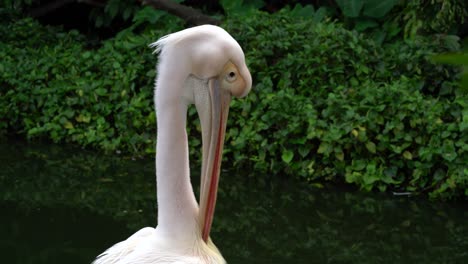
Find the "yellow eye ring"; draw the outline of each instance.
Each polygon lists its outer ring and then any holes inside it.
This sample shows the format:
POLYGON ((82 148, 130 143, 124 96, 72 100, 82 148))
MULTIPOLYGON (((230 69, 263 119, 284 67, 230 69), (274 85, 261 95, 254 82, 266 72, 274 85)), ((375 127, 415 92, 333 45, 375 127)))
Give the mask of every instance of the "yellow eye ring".
POLYGON ((230 71, 230 72, 226 74, 225 79, 227 81, 230 83, 234 82, 234 80, 235 82, 237 78, 237 74, 233 71, 230 71))

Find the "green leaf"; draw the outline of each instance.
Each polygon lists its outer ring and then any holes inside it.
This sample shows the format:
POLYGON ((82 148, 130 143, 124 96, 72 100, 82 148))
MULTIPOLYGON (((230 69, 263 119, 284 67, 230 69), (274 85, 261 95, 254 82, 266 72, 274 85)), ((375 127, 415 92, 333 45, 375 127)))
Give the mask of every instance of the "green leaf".
POLYGON ((120 1, 118 0, 111 0, 109 1, 108 1, 104 9, 105 12, 109 15, 111 19, 116 17, 117 13, 118 15, 120 1))
POLYGON ((300 4, 296 4, 294 8, 291 11, 291 15, 295 17, 312 18, 315 12, 314 7, 311 5, 305 5, 304 7, 300 4))
POLYGON ((164 11, 154 9, 154 8, 149 6, 145 6, 145 7, 137 12, 133 18, 133 22, 137 24, 140 24, 144 22, 147 22, 151 24, 155 24, 158 20, 166 14, 164 11))
POLYGON ((344 159, 344 153, 341 151, 337 151, 339 152, 335 152, 335 158, 340 161, 343 161, 344 159))
POLYGON ((385 16, 399 1, 400 0, 365 0, 365 2, 363 10, 363 14, 366 16, 374 18, 381 18, 385 16))
POLYGON ((78 122, 89 123, 91 119, 92 118, 88 115, 79 114, 79 116, 78 116, 74 119, 78 122))
POLYGON ((450 54, 440 54, 432 56, 432 59, 436 62, 449 64, 456 65, 461 65, 468 66, 468 53, 454 53, 450 54))
POLYGON ((87 51, 83 53, 82 54, 83 58, 86 59, 90 58, 91 54, 92 56, 91 52, 87 51))
POLYGON ((375 20, 366 18, 361 18, 356 21, 356 23, 354 29, 361 32, 367 30, 365 29, 373 28, 377 27, 379 25, 375 20))
POLYGON ((345 16, 353 18, 358 17, 361 10, 364 4, 364 0, 337 0, 336 2, 342 11, 345 16))
POLYGON ((379 180, 379 179, 377 175, 373 174, 365 174, 363 178, 363 181, 365 185, 372 186, 374 182, 380 181, 379 180))
POLYGON ((261 0, 244 1, 242 0, 220 0, 219 2, 227 14, 232 15, 243 15, 252 11, 253 10, 257 10, 262 7, 263 7, 265 3, 261 0))
POLYGON ((301 156, 302 157, 304 158, 305 157, 309 154, 310 150, 310 148, 306 145, 301 145, 298 149, 298 151, 301 156))
POLYGON ((362 177, 362 174, 359 172, 350 172, 352 173, 347 173, 345 174, 345 178, 346 182, 351 183, 355 183, 359 181, 359 179, 363 178, 362 177))
POLYGON ((383 43, 385 39, 387 34, 386 31, 382 30, 378 30, 373 33, 372 38, 376 43, 380 45, 381 44, 383 43))
POLYGON ((454 145, 452 140, 445 140, 441 150, 442 150, 442 157, 446 160, 450 162, 454 160, 458 156, 454 145))
POLYGON ((100 96, 103 96, 107 94, 107 90, 104 88, 99 88, 95 90, 95 93, 100 96))
POLYGON ((368 151, 372 153, 376 153, 376 147, 375 143, 371 142, 373 141, 369 141, 366 143, 366 147, 368 151))
POLYGON ((294 156, 294 153, 292 151, 288 150, 284 150, 281 157, 282 157, 282 159, 285 163, 289 164, 292 160, 294 156))
POLYGON ((354 170, 358 171, 362 170, 366 167, 367 161, 365 160, 357 160, 355 159, 352 161, 351 168, 354 170))
POLYGON ((73 124, 69 121, 66 121, 64 124, 64 128, 69 129, 73 129, 74 128, 73 124))
POLYGON ((327 15, 328 11, 329 12, 327 8, 325 7, 319 7, 321 8, 317 9, 313 17, 313 21, 314 23, 318 23, 324 20, 327 15))
POLYGON ((413 157, 412 153, 408 151, 404 151, 403 153, 403 157, 408 160, 412 160, 413 158, 413 157))
POLYGON ((129 8, 126 8, 123 12, 122 16, 124 20, 128 20, 132 14, 132 12, 133 10, 129 8))
POLYGON ((319 146, 318 150, 317 151, 318 154, 328 153, 330 152, 330 148, 331 148, 330 144, 326 143, 327 142, 322 142, 319 146))

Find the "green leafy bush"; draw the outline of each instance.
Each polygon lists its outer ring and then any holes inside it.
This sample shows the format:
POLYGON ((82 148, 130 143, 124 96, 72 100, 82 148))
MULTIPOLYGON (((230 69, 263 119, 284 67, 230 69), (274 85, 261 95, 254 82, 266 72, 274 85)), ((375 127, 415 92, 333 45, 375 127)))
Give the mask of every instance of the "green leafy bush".
POLYGON ((137 153, 142 152, 151 147, 155 128, 155 116, 152 107, 152 101, 155 57, 146 45, 159 37, 151 34, 129 37, 125 35, 106 42, 97 50, 87 50, 84 45, 85 41, 77 32, 62 33, 54 28, 40 26, 32 20, 26 19, 1 28, 5 41, 0 44, 0 55, 3 59, 0 65, 0 94, 1 98, 0 109, 1 129, 26 134, 29 138, 45 137, 57 142, 63 141, 72 142, 85 146, 93 146, 109 150, 120 149, 137 153))
MULTIPOLYGON (((451 37, 426 37, 379 46, 365 36, 333 23, 320 23, 293 17, 286 10, 271 15, 251 10, 248 17, 228 17, 223 26, 241 43, 254 79, 254 89, 246 99, 233 100, 226 138, 225 156, 232 166, 243 170, 246 175, 282 174, 317 182, 328 181, 353 183, 364 189, 427 192, 436 197, 468 196, 467 168, 467 97, 458 92, 456 76, 459 70, 450 66, 434 64, 430 59, 433 54, 456 51, 459 43, 451 37)), ((59 29, 41 26, 29 19, 3 24, 0 31, 5 40, 0 45, 0 120, 0 130, 4 133, 21 133, 31 138, 49 138, 56 142, 71 142, 112 151, 119 150, 137 155, 154 152, 155 118, 153 107, 153 88, 156 58, 146 46, 167 33, 181 28, 180 23, 173 23, 165 29, 149 30, 134 35, 131 27, 113 39, 105 41, 100 48, 89 51, 83 38, 75 32, 64 33, 59 29)), ((189 112, 189 132, 192 157, 200 157, 199 127, 193 107, 189 112)))
POLYGON ((390 82, 399 79, 402 75, 425 82, 421 88, 432 96, 439 97, 442 84, 448 85, 460 70, 454 68, 432 63, 429 57, 436 53, 453 52, 459 49, 458 38, 450 36, 438 36, 422 37, 412 40, 398 41, 382 46, 377 45, 363 35, 354 31, 350 31, 337 24, 328 24, 314 23, 309 20, 294 19, 285 12, 280 11, 274 15, 258 13, 250 19, 246 18, 239 19, 233 18, 228 19, 225 26, 236 38, 242 45, 247 54, 247 59, 257 76, 257 82, 265 76, 272 79, 276 88, 280 89, 288 86, 297 87, 301 93, 313 93, 317 97, 323 99, 322 93, 334 88, 338 84, 347 84, 355 86, 370 80, 377 82, 390 82), (304 87, 313 87, 309 89, 304 87))
POLYGON ((468 18, 468 8, 466 1, 456 0, 413 0, 409 1, 387 0, 337 0, 329 3, 323 3, 323 5, 331 5, 332 9, 336 5, 334 17, 345 24, 347 28, 353 29, 361 32, 365 32, 378 43, 393 41, 397 38, 413 38, 422 34, 455 34, 463 32, 463 26, 468 18))
POLYGON ((232 153, 235 166, 245 164, 259 174, 277 172, 313 180, 329 180, 350 182, 368 190, 375 188, 386 191, 389 186, 395 191, 431 192, 434 197, 439 195, 447 197, 468 194, 466 162, 468 137, 466 129, 466 95, 457 95, 459 69, 431 63, 431 55, 459 49, 456 38, 436 36, 396 42, 380 47, 364 36, 335 24, 314 24, 308 21, 295 20, 280 11, 275 16, 258 14, 253 18, 242 23, 232 18, 225 25, 243 45, 254 76, 255 88, 245 102, 234 102, 233 111, 237 111, 231 127, 241 128, 230 130, 234 143, 226 148, 232 153))
POLYGON ((395 15, 395 19, 403 26, 405 36, 412 36, 419 32, 444 33, 454 33, 461 29, 468 18, 468 5, 466 1, 456 0, 433 1, 423 0, 414 0, 410 1, 405 1, 401 8, 395 15))

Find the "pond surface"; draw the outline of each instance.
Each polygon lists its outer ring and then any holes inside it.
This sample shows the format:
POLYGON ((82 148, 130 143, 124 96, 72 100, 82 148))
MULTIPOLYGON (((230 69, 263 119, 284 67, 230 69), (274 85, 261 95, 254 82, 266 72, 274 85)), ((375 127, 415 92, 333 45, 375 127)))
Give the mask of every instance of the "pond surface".
MULTIPOLYGON (((430 202, 422 198, 396 197, 386 194, 365 193, 329 188, 318 188, 302 183, 287 181, 279 176, 263 176, 247 179, 240 173, 224 171, 221 179, 212 237, 228 262, 233 264, 254 263, 468 263, 468 207, 466 202, 430 202)), ((156 210, 154 160, 133 160, 116 155, 108 156, 74 148, 55 145, 30 145, 18 142, 2 142, 0 146, 0 245, 1 263, 90 263, 94 257, 116 242, 123 240, 144 226, 156 226, 156 210)))

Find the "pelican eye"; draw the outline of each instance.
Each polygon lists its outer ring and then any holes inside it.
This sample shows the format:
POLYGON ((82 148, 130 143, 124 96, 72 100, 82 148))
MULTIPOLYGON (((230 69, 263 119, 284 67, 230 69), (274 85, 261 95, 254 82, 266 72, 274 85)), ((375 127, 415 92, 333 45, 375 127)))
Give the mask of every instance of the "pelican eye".
POLYGON ((234 71, 230 71, 226 76, 225 79, 229 82, 234 82, 237 78, 237 76, 235 72, 234 71))

